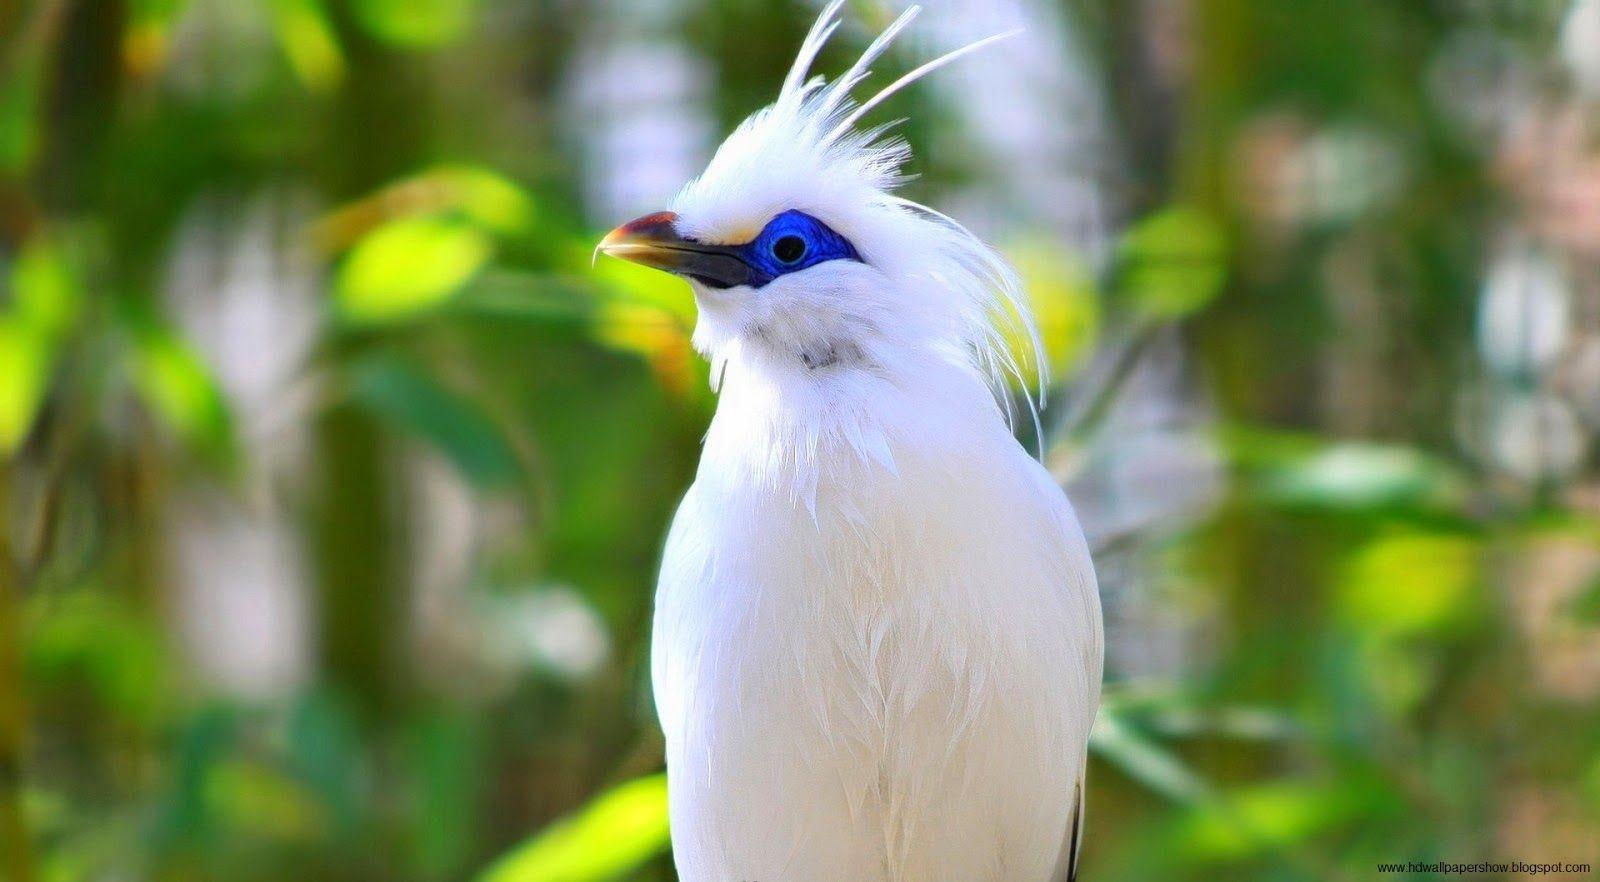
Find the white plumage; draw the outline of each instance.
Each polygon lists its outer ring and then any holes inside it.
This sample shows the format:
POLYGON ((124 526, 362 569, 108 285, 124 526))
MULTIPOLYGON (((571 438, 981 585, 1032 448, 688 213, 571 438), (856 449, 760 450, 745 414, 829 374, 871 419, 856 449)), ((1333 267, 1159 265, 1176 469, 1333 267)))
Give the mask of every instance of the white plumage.
MULTIPOLYGON (((1098 706, 1102 663, 1101 618, 1093 568, 1079 525, 1061 490, 1013 438, 1002 406, 1006 373, 1017 373, 1005 343, 1008 322, 1032 334, 1015 276, 1001 258, 952 220, 892 194, 908 149, 854 124, 883 96, 855 106, 848 94, 916 10, 899 19, 833 86, 808 77, 810 64, 836 25, 834 0, 815 24, 776 103, 739 126, 668 213, 618 228, 601 250, 690 275, 700 310, 695 343, 711 360, 721 395, 697 475, 670 529, 658 590, 653 652, 655 697, 666 738, 673 845, 685 882, 935 882, 1043 882, 1072 874, 1088 735, 1098 706), (773 259, 749 251, 775 217, 795 210, 815 219, 853 246, 855 255, 761 276, 773 259)), ((892 91, 954 56, 955 52, 894 83, 892 91)))

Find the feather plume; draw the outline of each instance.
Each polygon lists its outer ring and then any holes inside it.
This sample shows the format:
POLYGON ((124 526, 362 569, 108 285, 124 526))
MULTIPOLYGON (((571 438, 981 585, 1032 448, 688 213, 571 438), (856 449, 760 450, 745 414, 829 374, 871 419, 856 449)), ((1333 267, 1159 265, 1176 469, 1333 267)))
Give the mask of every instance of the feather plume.
MULTIPOLYGON (((912 5, 872 41, 848 70, 831 82, 811 72, 818 55, 839 26, 840 0, 826 4, 802 43, 775 102, 752 115, 725 140, 703 174, 684 188, 673 205, 688 233, 709 241, 744 241, 774 215, 794 207, 815 214, 849 236, 868 262, 891 277, 908 296, 881 309, 903 333, 923 332, 913 345, 946 344, 986 376, 1011 422, 1015 416, 1008 388, 1026 377, 1009 341, 1024 340, 1039 384, 1023 396, 1036 432, 1047 379, 1042 347, 1017 275, 1002 257, 954 219, 892 192, 907 179, 904 168, 912 153, 904 140, 892 134, 895 123, 859 128, 865 117, 895 94, 937 70, 1016 33, 1002 33, 981 39, 917 66, 861 103, 851 93, 920 13, 912 5)), ((715 363, 714 376, 726 368, 726 352, 719 353, 713 328, 696 335, 715 363)), ((873 317, 862 315, 860 324, 870 327, 873 317)))

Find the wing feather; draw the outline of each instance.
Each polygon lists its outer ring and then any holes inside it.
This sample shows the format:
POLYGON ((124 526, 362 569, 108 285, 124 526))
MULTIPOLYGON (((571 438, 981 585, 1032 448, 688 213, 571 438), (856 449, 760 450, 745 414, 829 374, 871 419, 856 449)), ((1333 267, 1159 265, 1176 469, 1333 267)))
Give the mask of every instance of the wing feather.
POLYGON ((1083 836, 1085 807, 1085 796, 1084 777, 1080 774, 1079 780, 1075 788, 1076 802, 1064 847, 1064 851, 1057 877, 1062 882, 1078 882, 1078 866, 1083 836))

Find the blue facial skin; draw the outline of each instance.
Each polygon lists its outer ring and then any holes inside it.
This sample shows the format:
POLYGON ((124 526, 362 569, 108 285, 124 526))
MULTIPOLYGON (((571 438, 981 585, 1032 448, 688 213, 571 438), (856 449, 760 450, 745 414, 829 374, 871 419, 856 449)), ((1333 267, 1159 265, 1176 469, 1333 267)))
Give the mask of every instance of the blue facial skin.
POLYGON ((750 287, 759 288, 785 274, 799 271, 823 262, 844 259, 862 262, 859 254, 850 242, 816 218, 797 210, 788 210, 774 217, 753 241, 729 248, 751 269, 750 287))

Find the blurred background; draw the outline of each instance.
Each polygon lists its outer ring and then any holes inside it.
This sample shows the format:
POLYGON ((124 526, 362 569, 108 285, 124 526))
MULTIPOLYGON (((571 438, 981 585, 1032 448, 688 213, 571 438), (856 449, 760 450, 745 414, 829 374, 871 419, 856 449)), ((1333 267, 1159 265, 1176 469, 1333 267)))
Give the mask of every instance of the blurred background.
MULTIPOLYGON (((771 98, 816 7, 806 0, 8 0, 0 4, 0 841, 0 878, 21 882, 326 880, 532 882, 672 879, 657 733, 645 664, 654 573, 667 520, 689 481, 714 400, 688 340, 694 305, 683 283, 589 255, 602 230, 666 203, 733 123, 771 98)), ((917 150, 911 194, 964 220, 1017 262, 1038 312, 1055 377, 1041 454, 1075 499, 1097 555, 1108 625, 1107 696, 1094 742, 1085 877, 1097 881, 1374 879, 1379 861, 1600 861, 1600 0, 1457 0, 1340 4, 1309 0, 926 0, 929 9, 880 69, 880 82, 951 46, 1021 24, 1024 36, 935 76, 889 106, 917 150)), ((837 73, 898 10, 898 0, 855 0, 820 69, 837 73)))

